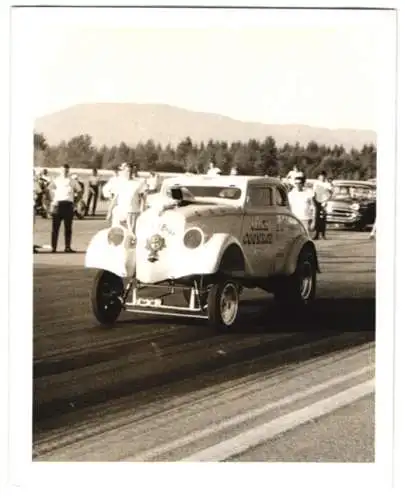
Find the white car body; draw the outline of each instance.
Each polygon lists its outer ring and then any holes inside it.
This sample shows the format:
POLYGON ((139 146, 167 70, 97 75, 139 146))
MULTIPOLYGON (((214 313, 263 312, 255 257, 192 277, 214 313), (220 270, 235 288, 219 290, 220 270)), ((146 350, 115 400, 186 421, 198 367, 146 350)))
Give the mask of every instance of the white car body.
MULTIPOLYGON (((124 279, 136 277, 136 282, 142 286, 168 283, 194 286, 196 280, 204 278, 209 281, 220 272, 243 286, 271 289, 271 279, 283 276, 291 276, 295 272, 299 255, 304 247, 312 253, 317 270, 319 270, 315 247, 302 223, 291 212, 286 189, 279 180, 268 177, 242 176, 192 176, 184 175, 165 180, 160 191, 138 219, 135 236, 128 228, 118 227, 104 229, 94 236, 87 250, 85 261, 85 267, 102 269, 124 279), (173 197, 166 196, 169 190, 173 197), (173 196, 180 198, 174 201, 173 196)), ((135 306, 136 300, 129 305, 135 306)))

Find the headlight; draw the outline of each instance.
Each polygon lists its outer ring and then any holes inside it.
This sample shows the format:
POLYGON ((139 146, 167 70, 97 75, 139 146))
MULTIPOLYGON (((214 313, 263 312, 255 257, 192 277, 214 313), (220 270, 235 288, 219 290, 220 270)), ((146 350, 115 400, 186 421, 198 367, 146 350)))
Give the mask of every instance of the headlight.
POLYGON ((193 249, 197 248, 204 242, 205 238, 205 236, 203 232, 200 228, 194 227, 187 230, 186 231, 183 237, 183 242, 186 247, 186 248, 193 249))
POLYGON ((352 209, 356 211, 360 209, 360 204, 358 203, 353 203, 351 206, 352 209))
POLYGON ((325 213, 332 213, 333 210, 331 205, 327 204, 326 207, 325 211, 327 212, 325 213))
POLYGON ((155 234, 148 239, 146 243, 146 248, 149 250, 156 251, 154 252, 162 250, 165 246, 165 242, 164 238, 160 235, 159 234, 155 234))
POLYGON ((117 246, 121 244, 123 242, 124 238, 124 231, 122 228, 118 227, 114 227, 109 230, 107 238, 110 245, 111 244, 117 246))

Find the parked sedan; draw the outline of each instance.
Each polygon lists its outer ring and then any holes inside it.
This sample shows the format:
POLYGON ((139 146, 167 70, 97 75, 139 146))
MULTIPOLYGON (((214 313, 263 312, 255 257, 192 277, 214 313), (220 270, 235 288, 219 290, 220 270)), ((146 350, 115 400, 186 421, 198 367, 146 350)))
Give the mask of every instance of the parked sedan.
POLYGON ((337 180, 333 182, 333 193, 331 198, 328 202, 326 208, 328 224, 338 224, 348 228, 353 228, 358 230, 362 230, 367 226, 374 224, 376 213, 376 186, 374 182, 367 181, 337 180))

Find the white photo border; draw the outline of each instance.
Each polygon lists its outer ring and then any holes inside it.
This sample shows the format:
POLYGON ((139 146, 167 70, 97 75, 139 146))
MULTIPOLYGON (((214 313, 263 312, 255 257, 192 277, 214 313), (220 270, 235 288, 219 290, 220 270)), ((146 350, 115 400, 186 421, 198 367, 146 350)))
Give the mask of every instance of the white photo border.
MULTIPOLYGON (((381 68, 381 90, 378 95, 380 116, 378 132, 378 218, 385 223, 379 225, 377 241, 377 316, 376 339, 377 347, 376 403, 376 464, 365 465, 329 464, 195 464, 41 464, 31 462, 32 444, 31 416, 32 410, 32 200, 31 175, 19 176, 21 165, 32 166, 32 144, 33 118, 30 114, 29 74, 35 62, 24 57, 29 31, 25 40, 12 33, 12 62, 10 167, 10 244, 8 258, 11 279, 10 286, 10 326, 8 339, 11 354, 9 360, 10 414, 9 484, 46 495, 72 494, 72 488, 91 484, 91 494, 95 496, 97 490, 117 493, 118 484, 121 491, 144 495, 206 498, 215 490, 215 496, 247 497, 259 492, 289 492, 290 485, 303 496, 305 488, 311 488, 311 497, 324 490, 329 494, 342 493, 340 486, 350 485, 351 493, 365 494, 369 489, 388 488, 392 479, 393 451, 393 423, 394 293, 394 279, 402 269, 399 263, 394 264, 395 213, 398 232, 397 255, 401 254, 400 230, 401 208, 394 195, 401 195, 397 186, 404 185, 404 175, 396 165, 396 138, 405 137, 403 128, 396 129, 395 72, 395 32, 386 29, 381 37, 381 51, 379 61, 381 68), (235 470, 236 466, 243 467, 241 473, 235 470)), ((395 358, 397 371, 395 389, 398 403, 404 372, 398 377, 405 345, 401 338, 400 310, 396 310, 395 358)), ((346 6, 387 7, 387 2, 347 2, 338 2, 346 6)), ((399 462, 396 463, 394 478, 400 481, 399 462)), ((221 1, 221 5, 244 5, 239 2, 221 1)), ((7 359, 0 366, 0 376, 7 368, 7 359)), ((295 1, 294 7, 307 6, 307 2, 295 1)), ((312 2, 311 7, 324 6, 326 2, 312 2)), ((398 164, 405 159, 398 148, 398 164)), ((398 413, 405 417, 403 409, 397 407, 398 413)), ((205 5, 218 5, 218 2, 204 2, 205 5)), ((390 5, 399 9, 399 1, 390 5)), ((402 428, 397 420, 396 432, 402 428)), ((279 0, 278 6, 289 5, 279 0)), ((160 6, 172 3, 159 1, 160 6)), ((83 4, 72 1, 70 5, 83 4)), ((25 5, 35 4, 27 1, 25 5)), ((123 5, 131 2, 119 2, 123 5)))

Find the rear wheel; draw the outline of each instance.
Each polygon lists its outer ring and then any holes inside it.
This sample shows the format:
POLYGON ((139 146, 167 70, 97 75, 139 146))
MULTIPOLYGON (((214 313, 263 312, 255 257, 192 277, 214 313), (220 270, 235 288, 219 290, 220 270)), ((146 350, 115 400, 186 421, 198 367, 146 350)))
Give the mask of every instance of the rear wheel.
POLYGON ((239 310, 239 285, 231 280, 227 280, 212 285, 209 290, 207 299, 208 311, 208 317, 209 321, 214 328, 221 331, 228 330, 235 325, 238 318, 239 310))
POLYGON ((123 295, 124 289, 123 280, 118 276, 108 271, 103 270, 99 270, 94 278, 91 296, 91 304, 93 313, 99 323, 104 326, 112 326, 118 318, 122 310, 122 303, 121 299, 123 295))
POLYGON ((295 272, 291 276, 285 277, 277 287, 274 293, 275 299, 279 302, 290 306, 301 307, 312 303, 315 298, 316 292, 316 275, 317 271, 316 260, 313 250, 309 249, 303 249, 299 255, 295 272))

